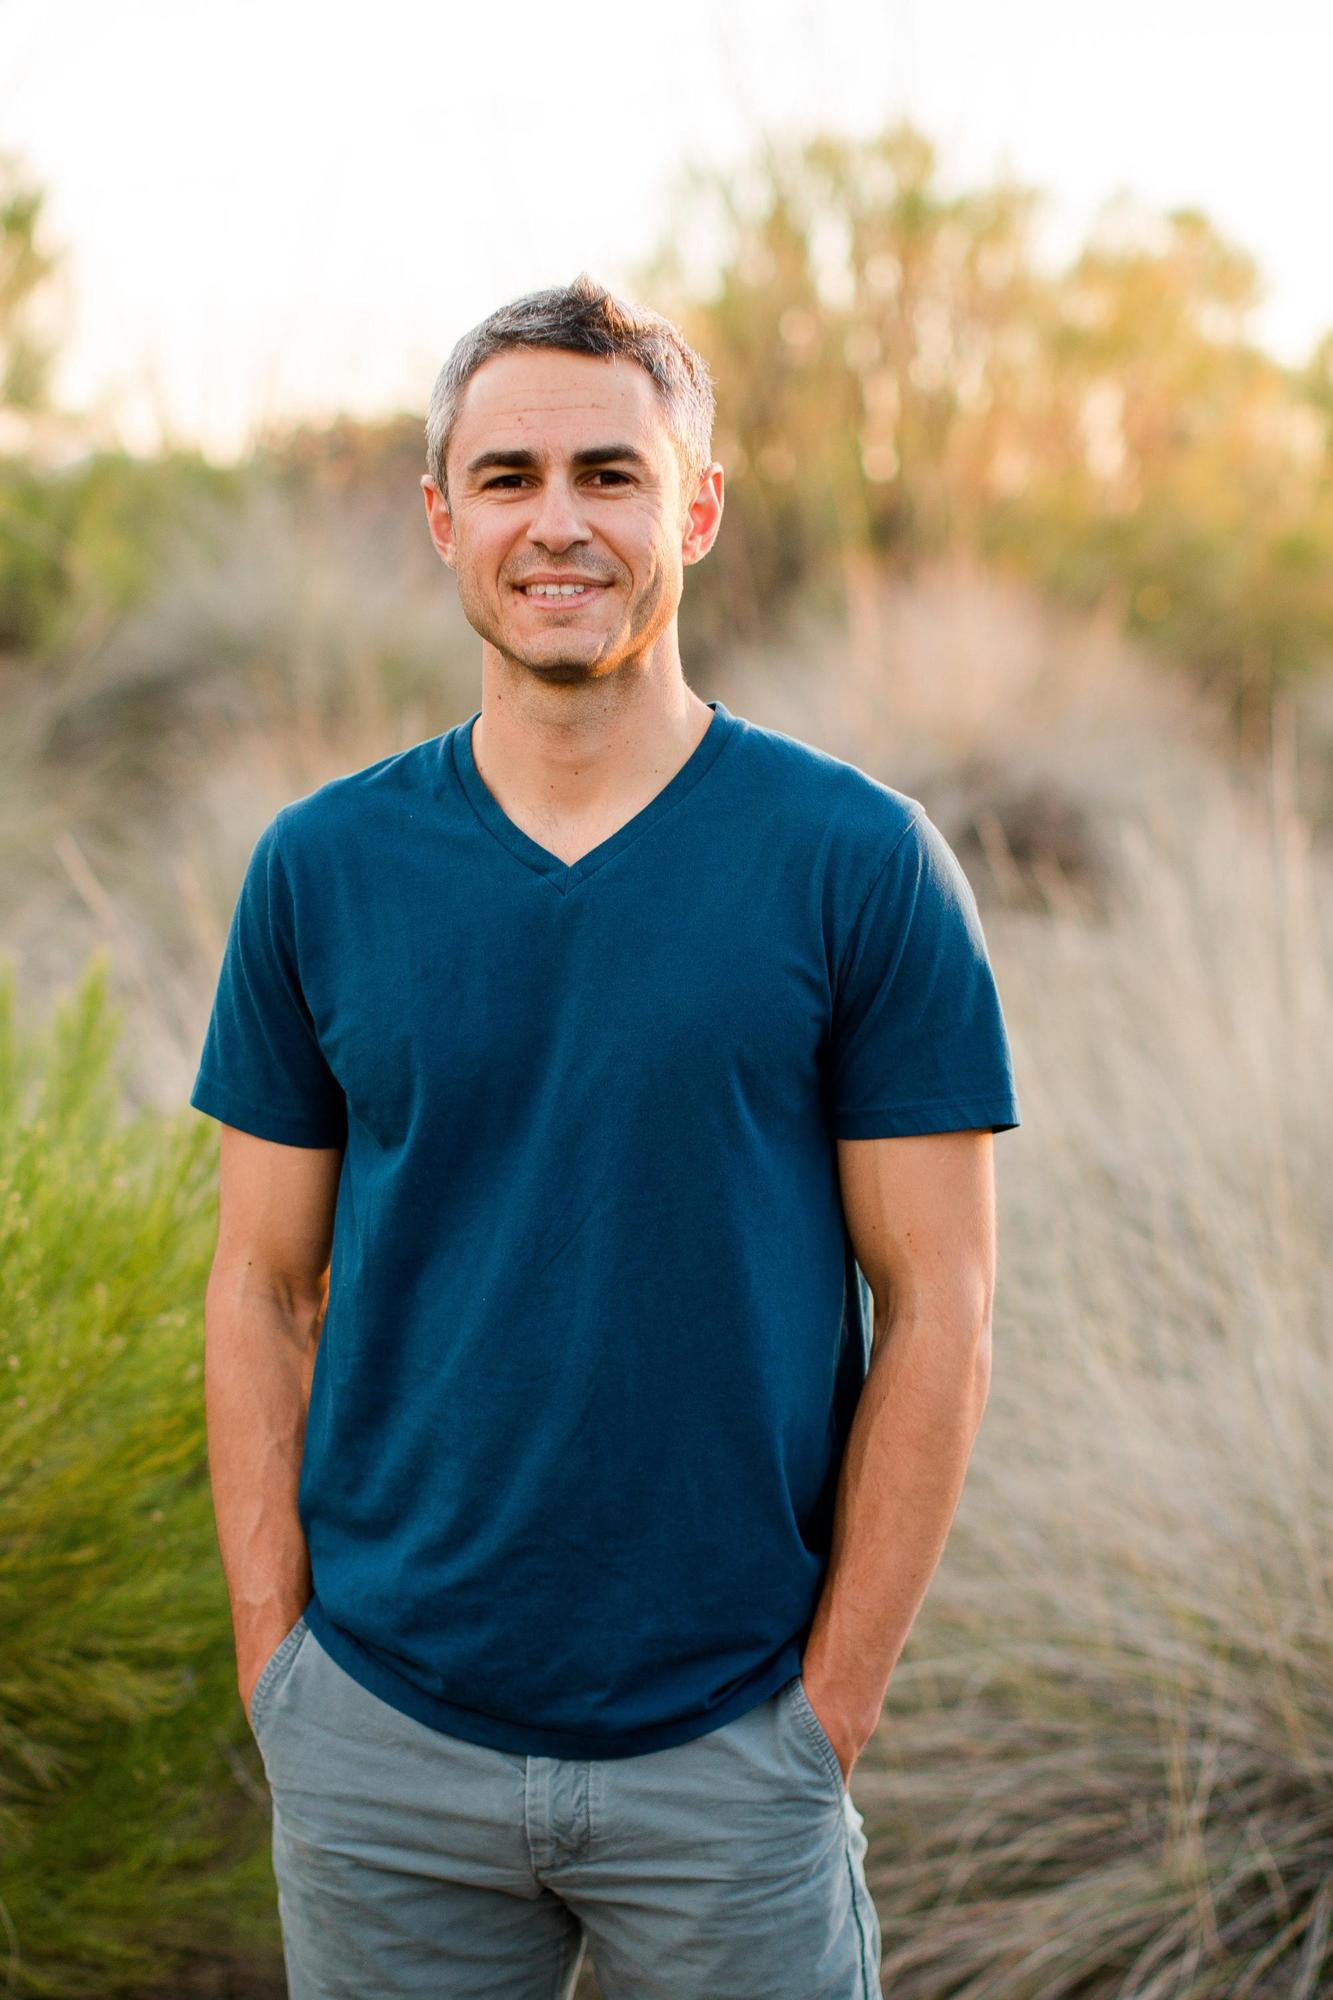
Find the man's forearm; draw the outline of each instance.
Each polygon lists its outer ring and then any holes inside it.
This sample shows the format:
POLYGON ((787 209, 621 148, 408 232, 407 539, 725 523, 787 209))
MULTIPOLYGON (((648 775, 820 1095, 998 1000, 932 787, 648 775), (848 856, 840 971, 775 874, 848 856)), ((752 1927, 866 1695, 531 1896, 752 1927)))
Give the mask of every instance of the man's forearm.
POLYGON ((205 1385, 209 1464, 217 1535, 230 1598, 240 1677, 244 1689, 248 1662, 258 1666, 300 1615, 310 1597, 311 1572, 297 1504, 311 1374, 322 1316, 322 1302, 287 1304, 224 1273, 213 1275, 206 1300, 205 1385))
POLYGON ((826 1730, 849 1764, 878 1723, 888 1683, 945 1546, 986 1399, 990 1351, 989 1328, 925 1315, 889 1323, 880 1330, 848 1439, 837 1494, 829 1567, 803 1658, 802 1679, 826 1730))

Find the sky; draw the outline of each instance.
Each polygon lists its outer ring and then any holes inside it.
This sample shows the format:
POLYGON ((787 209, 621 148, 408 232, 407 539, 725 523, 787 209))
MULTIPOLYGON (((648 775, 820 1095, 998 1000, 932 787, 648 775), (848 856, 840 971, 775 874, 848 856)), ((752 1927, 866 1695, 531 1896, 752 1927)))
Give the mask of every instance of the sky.
POLYGON ((263 424, 290 416, 424 410, 433 378, 455 340, 503 300, 585 270, 621 289, 669 228, 671 190, 688 167, 736 167, 765 132, 791 137, 819 125, 863 136, 906 114, 937 145, 946 189, 986 186, 1003 172, 1047 194, 1038 253, 1053 268, 1074 253, 1108 199, 1128 196, 1157 211, 1196 206, 1257 261, 1265 295, 1248 331, 1281 360, 1298 362, 1333 324, 1333 261, 1318 248, 1328 229, 1317 189, 1333 187, 1333 126, 1326 95, 1333 64, 1333 4, 1309 0, 1126 0, 1097 13, 1060 0, 730 0, 586 0, 573 11, 508 0, 493 10, 402 0, 353 7, 334 0, 119 0, 0 0, 0 143, 46 191, 49 238, 64 251, 58 396, 109 439, 148 452, 166 438, 197 443, 219 461, 243 453, 263 424))

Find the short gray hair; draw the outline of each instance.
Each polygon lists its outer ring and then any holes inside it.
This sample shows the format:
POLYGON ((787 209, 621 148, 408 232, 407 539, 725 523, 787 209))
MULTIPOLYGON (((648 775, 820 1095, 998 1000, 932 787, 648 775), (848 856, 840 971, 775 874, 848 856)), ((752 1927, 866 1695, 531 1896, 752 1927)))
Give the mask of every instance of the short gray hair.
POLYGON ((427 470, 447 502, 445 466, 448 448, 466 384, 483 363, 502 352, 520 347, 549 347, 604 356, 623 355, 642 365, 658 389, 690 496, 711 462, 715 395, 708 369, 670 320, 644 305, 615 296, 582 271, 571 285, 531 292, 495 310, 459 340, 436 378, 431 394, 425 429, 427 470))

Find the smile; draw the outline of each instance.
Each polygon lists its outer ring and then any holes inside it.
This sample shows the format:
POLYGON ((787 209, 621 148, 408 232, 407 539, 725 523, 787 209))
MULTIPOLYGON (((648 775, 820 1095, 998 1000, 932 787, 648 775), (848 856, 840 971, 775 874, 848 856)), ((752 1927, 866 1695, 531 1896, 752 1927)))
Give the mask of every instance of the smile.
POLYGON ((562 610, 579 607, 592 601, 594 597, 609 586, 597 583, 575 585, 571 584, 537 584, 517 587, 519 592, 528 602, 547 610, 562 610))

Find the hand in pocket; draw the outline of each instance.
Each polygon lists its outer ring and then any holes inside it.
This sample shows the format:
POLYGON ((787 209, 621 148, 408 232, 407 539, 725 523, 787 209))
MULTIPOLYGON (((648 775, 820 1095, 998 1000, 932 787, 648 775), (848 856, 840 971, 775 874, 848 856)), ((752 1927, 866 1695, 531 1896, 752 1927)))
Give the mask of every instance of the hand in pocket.
POLYGON ((247 1721, 253 1729, 252 1703, 256 1692, 267 1671, 285 1642, 301 1621, 303 1614, 286 1624, 275 1640, 261 1649, 247 1649, 247 1665, 242 1666, 238 1657, 238 1687, 247 1721))

